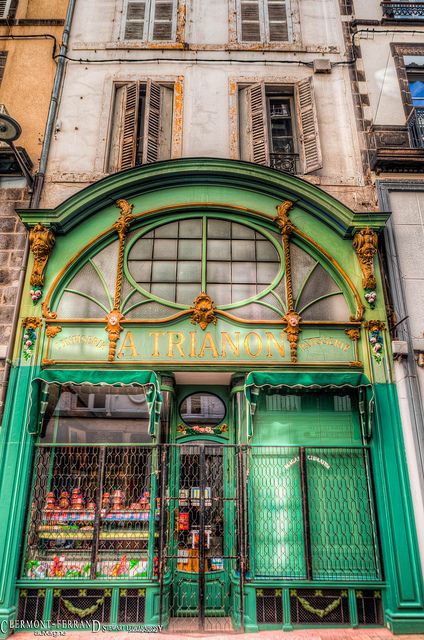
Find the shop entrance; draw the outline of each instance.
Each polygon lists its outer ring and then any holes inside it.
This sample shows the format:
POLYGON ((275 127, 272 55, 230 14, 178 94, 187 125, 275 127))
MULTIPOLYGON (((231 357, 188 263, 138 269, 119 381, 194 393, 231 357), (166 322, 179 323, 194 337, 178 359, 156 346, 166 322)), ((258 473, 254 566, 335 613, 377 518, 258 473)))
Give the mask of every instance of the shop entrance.
POLYGON ((175 470, 171 474, 165 495, 170 519, 163 561, 170 570, 171 582, 169 593, 170 630, 231 630, 232 626, 230 619, 233 615, 230 595, 231 581, 237 575, 238 549, 235 512, 237 507, 234 477, 234 448, 207 441, 194 441, 187 444, 171 446, 169 452, 175 470))

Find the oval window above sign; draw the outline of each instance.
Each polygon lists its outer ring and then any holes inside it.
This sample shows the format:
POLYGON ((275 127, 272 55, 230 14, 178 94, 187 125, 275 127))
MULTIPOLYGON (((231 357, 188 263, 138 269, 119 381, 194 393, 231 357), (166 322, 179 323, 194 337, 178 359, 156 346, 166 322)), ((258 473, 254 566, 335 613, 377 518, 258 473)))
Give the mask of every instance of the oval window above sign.
POLYGON ((180 409, 180 416, 184 423, 190 427, 197 426, 214 427, 218 425, 224 420, 226 413, 226 408, 224 403, 219 397, 214 394, 206 392, 197 392, 188 396, 181 402, 180 409))

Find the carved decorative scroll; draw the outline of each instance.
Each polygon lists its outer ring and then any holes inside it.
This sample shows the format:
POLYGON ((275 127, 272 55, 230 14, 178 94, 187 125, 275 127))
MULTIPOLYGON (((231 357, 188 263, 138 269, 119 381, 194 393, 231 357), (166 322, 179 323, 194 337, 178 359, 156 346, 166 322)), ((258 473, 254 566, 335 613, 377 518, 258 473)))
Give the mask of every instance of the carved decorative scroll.
POLYGON ((366 227, 358 231, 353 238, 353 247, 355 251, 363 274, 362 285, 364 289, 373 290, 376 286, 376 280, 374 270, 374 256, 378 250, 378 238, 376 232, 370 228, 366 227))
POLYGON ((207 293, 201 292, 193 302, 191 324, 199 324, 202 330, 205 330, 209 323, 216 325, 217 320, 215 313, 216 308, 212 299, 207 293))
POLYGON ((30 285, 33 287, 43 287, 44 283, 44 273, 47 263, 55 242, 55 237, 52 231, 44 226, 40 223, 38 223, 29 231, 29 242, 31 251, 34 257, 34 263, 30 279, 30 285))
POLYGON ((299 314, 294 310, 294 301, 292 279, 290 244, 290 236, 296 231, 296 227, 291 221, 288 216, 288 211, 293 207, 293 202, 289 201, 285 201, 277 207, 277 215, 275 220, 280 230, 282 236, 285 266, 285 276, 287 299, 287 312, 283 318, 287 325, 285 330, 290 346, 291 358, 291 362, 297 363, 297 349, 299 337, 301 330, 300 324, 301 318, 299 314))
POLYGON ((121 301, 122 279, 125 238, 131 223, 134 218, 132 212, 134 205, 130 204, 124 199, 120 199, 115 202, 121 212, 119 218, 113 225, 119 236, 119 246, 117 270, 114 304, 114 310, 119 310, 121 301))
POLYGON ((109 349, 108 360, 112 362, 115 358, 117 342, 123 329, 122 324, 124 317, 120 310, 121 303, 122 283, 123 267, 125 243, 126 235, 134 218, 132 212, 134 206, 124 199, 118 199, 115 204, 120 210, 120 214, 117 220, 113 225, 118 235, 119 239, 118 260, 117 265, 114 304, 113 308, 105 319, 107 323, 105 330, 107 331, 109 340, 109 349))

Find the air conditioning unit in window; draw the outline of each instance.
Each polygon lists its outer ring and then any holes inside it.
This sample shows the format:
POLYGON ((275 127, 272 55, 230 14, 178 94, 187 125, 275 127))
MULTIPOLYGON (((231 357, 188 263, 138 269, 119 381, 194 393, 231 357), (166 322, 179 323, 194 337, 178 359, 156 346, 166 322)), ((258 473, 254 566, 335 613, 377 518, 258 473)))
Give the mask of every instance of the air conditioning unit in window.
POLYGON ((5 19, 8 17, 11 5, 12 0, 0 0, 0 19, 5 19))

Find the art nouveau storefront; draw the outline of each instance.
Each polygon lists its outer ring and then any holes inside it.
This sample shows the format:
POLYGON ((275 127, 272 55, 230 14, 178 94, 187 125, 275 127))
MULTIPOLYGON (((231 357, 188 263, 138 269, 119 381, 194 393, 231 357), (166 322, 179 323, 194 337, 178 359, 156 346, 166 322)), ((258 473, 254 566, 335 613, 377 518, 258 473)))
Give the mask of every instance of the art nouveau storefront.
POLYGON ((45 621, 53 625, 80 623, 161 625, 168 630, 290 628, 297 625, 386 625, 398 632, 424 631, 423 594, 411 498, 391 366, 381 281, 375 252, 384 216, 355 214, 318 189, 298 179, 254 165, 220 160, 184 160, 157 164, 114 175, 78 193, 55 210, 21 211, 21 217, 31 232, 31 256, 1 445, 0 615, 3 635, 16 621, 45 621))

